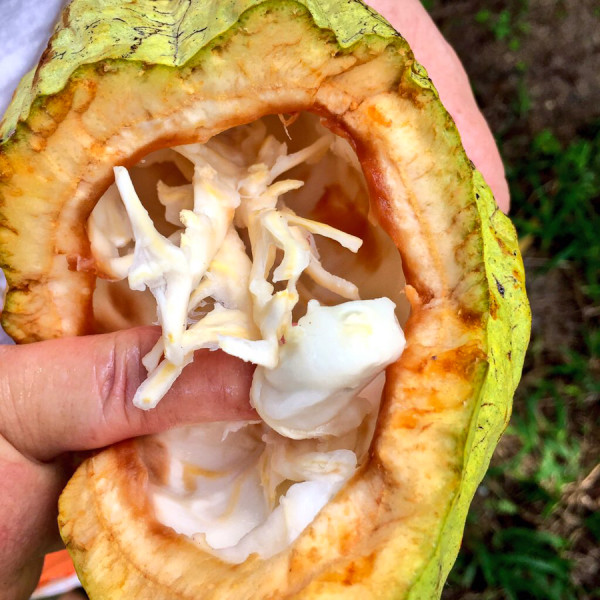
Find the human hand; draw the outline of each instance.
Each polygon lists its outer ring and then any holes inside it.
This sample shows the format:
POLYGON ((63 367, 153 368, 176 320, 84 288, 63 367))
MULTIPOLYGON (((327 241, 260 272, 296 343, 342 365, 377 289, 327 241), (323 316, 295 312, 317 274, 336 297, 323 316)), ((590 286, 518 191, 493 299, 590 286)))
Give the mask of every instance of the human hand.
POLYGON ((509 191, 500 154, 488 125, 477 105, 470 86, 467 75, 458 57, 452 48, 445 40, 419 0, 365 0, 370 6, 381 14, 403 35, 410 45, 417 59, 427 70, 438 91, 444 105, 454 120, 460 133, 467 154, 481 172, 489 185, 501 210, 508 212, 510 202, 509 191))
POLYGON ((111 334, 48 341, 21 346, 0 346, 0 479, 2 486, 0 497, 0 589, 3 600, 27 599, 38 581, 44 554, 60 547, 57 523, 57 503, 59 495, 73 471, 78 453, 100 448, 131 437, 159 432, 180 425, 196 422, 253 418, 248 399, 253 367, 221 352, 200 351, 155 410, 145 412, 132 405, 133 394, 147 374, 139 359, 153 347, 159 334, 157 327, 143 327, 111 334))

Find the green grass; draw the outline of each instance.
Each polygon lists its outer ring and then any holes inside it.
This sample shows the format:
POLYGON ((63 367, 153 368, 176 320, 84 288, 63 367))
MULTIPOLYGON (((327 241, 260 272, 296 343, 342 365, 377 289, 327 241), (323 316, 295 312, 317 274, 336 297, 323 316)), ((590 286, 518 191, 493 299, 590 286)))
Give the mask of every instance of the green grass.
POLYGON ((478 11, 475 16, 475 21, 481 25, 487 27, 497 41, 504 41, 510 50, 515 51, 520 48, 523 35, 529 32, 529 24, 527 20, 529 4, 526 0, 519 2, 511 2, 508 7, 496 12, 488 8, 483 8, 478 11))
POLYGON ((548 532, 532 530, 528 528, 509 527, 494 532, 489 540, 477 539, 468 540, 473 547, 473 556, 468 558, 463 552, 457 563, 452 579, 454 584, 468 590, 473 590, 483 583, 488 591, 482 597, 494 598, 503 597, 513 600, 521 600, 525 598, 537 598, 551 600, 569 600, 577 598, 570 591, 570 562, 561 556, 568 542, 561 537, 548 532))
POLYGON ((583 291, 594 302, 600 301, 600 215, 599 211, 600 185, 600 124, 592 124, 585 133, 565 146, 547 129, 533 138, 527 160, 508 166, 507 173, 511 186, 514 210, 514 219, 522 237, 529 236, 540 251, 551 257, 546 269, 558 266, 563 261, 571 261, 580 269, 584 279, 583 291))
POLYGON ((516 455, 502 466, 502 471, 516 480, 529 480, 534 482, 548 493, 548 504, 545 511, 553 509, 552 498, 557 499, 565 486, 576 479, 579 471, 580 449, 579 439, 570 435, 568 428, 568 412, 567 403, 558 391, 554 381, 537 381, 534 388, 525 399, 520 411, 516 413, 506 433, 513 436, 518 440, 520 447, 516 455))

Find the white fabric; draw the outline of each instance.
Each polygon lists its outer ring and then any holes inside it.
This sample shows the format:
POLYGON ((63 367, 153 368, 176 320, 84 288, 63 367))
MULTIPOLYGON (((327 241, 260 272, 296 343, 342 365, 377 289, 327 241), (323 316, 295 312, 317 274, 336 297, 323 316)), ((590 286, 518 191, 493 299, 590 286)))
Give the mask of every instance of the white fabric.
POLYGON ((69 0, 0 0, 1 15, 0 28, 0 114, 4 113, 11 99, 13 92, 23 75, 35 65, 42 53, 53 30, 55 22, 62 7, 67 4, 69 0))
MULTIPOLYGON (((4 299, 6 284, 6 282, 3 271, 0 268, 0 315, 4 304, 4 299)), ((12 341, 0 326, 0 344, 8 344, 12 343, 12 341)))

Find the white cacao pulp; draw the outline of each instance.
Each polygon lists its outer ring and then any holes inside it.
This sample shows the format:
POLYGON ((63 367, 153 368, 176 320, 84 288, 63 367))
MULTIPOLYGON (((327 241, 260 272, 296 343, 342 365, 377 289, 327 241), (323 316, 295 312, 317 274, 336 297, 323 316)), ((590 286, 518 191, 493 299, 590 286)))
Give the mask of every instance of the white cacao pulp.
POLYGON ((162 434, 161 439, 169 453, 167 485, 154 487, 153 496, 157 519, 191 538, 224 561, 239 563, 255 552, 265 559, 286 548, 351 477, 366 454, 373 432, 386 366, 399 358, 406 342, 389 298, 360 300, 357 286, 323 268, 314 235, 325 237, 355 253, 363 241, 323 223, 300 217, 281 198, 304 185, 302 180, 279 178, 287 171, 332 151, 353 170, 357 161, 346 143, 325 130, 310 146, 292 154, 258 122, 204 143, 182 146, 150 155, 149 160, 172 161, 190 183, 172 188, 159 181, 157 192, 167 220, 175 229, 168 236, 160 234, 137 194, 126 168, 115 167, 115 181, 96 206, 87 225, 94 258, 105 277, 115 280, 128 279, 131 290, 149 289, 155 299, 163 337, 143 360, 149 376, 135 394, 134 403, 142 409, 154 408, 199 349, 218 349, 256 364, 250 399, 262 420, 258 422, 204 424, 162 434), (330 307, 311 299, 296 324, 292 314, 299 304, 298 281, 303 274, 342 300, 330 307))

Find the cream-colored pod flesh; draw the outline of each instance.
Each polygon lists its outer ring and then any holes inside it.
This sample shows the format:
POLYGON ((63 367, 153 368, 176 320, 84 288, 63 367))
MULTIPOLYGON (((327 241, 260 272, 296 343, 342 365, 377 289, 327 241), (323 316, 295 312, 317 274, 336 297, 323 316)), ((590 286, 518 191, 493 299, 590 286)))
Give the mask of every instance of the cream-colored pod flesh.
MULTIPOLYGON (((113 181, 113 166, 131 166, 156 149, 207 141, 227 130, 272 115, 305 114, 351 144, 360 162, 370 200, 369 219, 396 246, 403 264, 385 272, 386 280, 404 282, 411 310, 405 326, 406 347, 400 359, 389 367, 373 440, 358 470, 289 546, 267 559, 253 553, 241 563, 226 562, 157 520, 149 491, 155 465, 153 439, 123 443, 97 454, 80 467, 61 496, 59 522, 62 535, 91 599, 144 599, 388 598, 437 599, 457 553, 468 506, 509 417, 512 396, 520 375, 530 324, 522 264, 513 227, 496 206, 488 188, 463 151, 458 133, 425 72, 415 61, 406 42, 382 18, 357 0, 152 1, 74 0, 65 11, 40 65, 23 81, 2 123, 0 155, 0 261, 9 285, 2 325, 18 343, 93 332, 96 276, 86 225, 93 207, 113 181)), ((335 224, 354 207, 343 203, 329 215, 335 224)))

